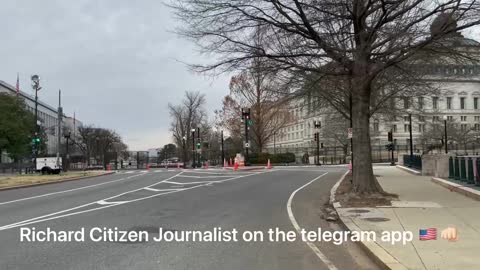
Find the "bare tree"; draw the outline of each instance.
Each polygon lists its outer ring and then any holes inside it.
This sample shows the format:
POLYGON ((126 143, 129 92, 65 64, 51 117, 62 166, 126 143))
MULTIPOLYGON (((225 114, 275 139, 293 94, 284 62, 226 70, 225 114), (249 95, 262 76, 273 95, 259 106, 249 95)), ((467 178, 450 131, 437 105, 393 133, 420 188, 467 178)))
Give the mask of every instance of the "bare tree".
POLYGON ((261 63, 255 63, 255 66, 244 71, 237 75, 232 77, 230 84, 230 95, 224 98, 222 112, 216 114, 222 118, 222 122, 231 134, 242 134, 243 128, 241 121, 242 117, 241 112, 241 108, 250 108, 252 112, 250 116, 254 126, 249 127, 254 148, 258 152, 262 152, 266 143, 272 139, 274 135, 287 125, 290 119, 289 114, 281 87, 274 74, 262 70, 261 63))
POLYGON ((191 155, 192 143, 191 130, 198 127, 207 120, 206 117, 206 113, 204 107, 206 101, 204 95, 199 92, 189 92, 187 91, 181 104, 176 105, 170 104, 168 106, 172 119, 170 131, 172 131, 175 144, 178 146, 182 154, 182 158, 184 162, 188 161, 191 155))
MULTIPOLYGON (((434 1, 415 0, 395 1, 371 0, 294 0, 290 1, 270 0, 261 1, 243 0, 179 0, 171 4, 177 16, 184 24, 181 33, 195 41, 205 52, 221 54, 219 60, 207 66, 195 66, 200 71, 211 71, 219 68, 225 72, 251 65, 252 59, 264 59, 270 64, 270 69, 287 70, 294 74, 298 72, 310 72, 322 76, 342 76, 346 78, 348 97, 351 102, 351 112, 354 137, 353 190, 358 194, 366 194, 383 192, 373 174, 370 138, 370 123, 372 98, 374 93, 374 85, 382 75, 410 61, 422 51, 441 41, 446 35, 480 24, 480 5, 478 0, 456 0, 434 1), (255 41, 256 30, 260 25, 265 31, 261 44, 255 41), (438 15, 442 15, 441 20, 436 22, 435 31, 428 31, 429 27, 438 15)), ((447 46, 437 46, 439 52, 447 46)))
POLYGON ((445 140, 445 126, 444 121, 440 122, 435 122, 427 124, 424 131, 419 138, 420 143, 427 146, 426 152, 429 152, 435 149, 439 150, 443 149, 446 143, 451 144, 455 143, 455 144, 463 146, 466 153, 469 144, 477 142, 477 139, 480 135, 480 130, 477 129, 477 127, 469 125, 470 124, 461 123, 455 120, 447 120, 447 140, 445 140))
POLYGON ((112 130, 102 128, 98 128, 92 125, 87 125, 79 128, 78 136, 75 140, 76 144, 83 153, 87 163, 87 165, 90 165, 90 158, 94 157, 97 163, 101 163, 105 167, 109 162, 120 154, 121 156, 125 156, 128 147, 122 140, 121 136, 112 130))

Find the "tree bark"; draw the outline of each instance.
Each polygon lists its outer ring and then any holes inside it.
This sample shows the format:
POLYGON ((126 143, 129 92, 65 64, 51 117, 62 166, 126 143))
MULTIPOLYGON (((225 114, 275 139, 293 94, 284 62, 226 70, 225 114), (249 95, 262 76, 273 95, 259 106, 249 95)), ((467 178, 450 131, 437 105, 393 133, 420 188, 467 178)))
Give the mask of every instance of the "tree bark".
POLYGON ((370 131, 370 102, 371 84, 365 80, 366 76, 359 76, 358 79, 354 78, 354 86, 352 100, 353 139, 353 191, 358 194, 384 193, 382 188, 378 183, 373 173, 370 131))

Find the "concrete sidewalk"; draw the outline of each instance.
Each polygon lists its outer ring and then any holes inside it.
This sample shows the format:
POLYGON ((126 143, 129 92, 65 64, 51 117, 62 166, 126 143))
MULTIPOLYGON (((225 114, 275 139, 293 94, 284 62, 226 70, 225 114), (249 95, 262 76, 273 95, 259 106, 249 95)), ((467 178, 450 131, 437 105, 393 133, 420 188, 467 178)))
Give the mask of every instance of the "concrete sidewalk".
POLYGON ((374 242, 363 242, 364 246, 380 261, 391 269, 480 269, 480 202, 451 191, 431 182, 431 177, 418 176, 410 174, 394 167, 374 167, 374 171, 380 183, 385 190, 399 195, 399 200, 392 202, 392 207, 382 208, 337 208, 341 220, 351 231, 375 231, 379 234, 384 231, 412 231, 414 240, 404 245, 400 243, 392 244, 378 240, 374 242), (457 242, 450 242, 440 238, 441 231, 451 225, 457 228, 460 237, 457 242), (437 240, 419 241, 419 230, 428 228, 437 228, 437 240))

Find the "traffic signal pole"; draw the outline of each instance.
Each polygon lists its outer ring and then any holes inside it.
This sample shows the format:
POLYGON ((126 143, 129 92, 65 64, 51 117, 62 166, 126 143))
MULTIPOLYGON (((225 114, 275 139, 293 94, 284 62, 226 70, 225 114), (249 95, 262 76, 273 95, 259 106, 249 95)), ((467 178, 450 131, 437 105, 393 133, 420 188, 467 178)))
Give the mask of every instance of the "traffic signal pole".
POLYGON ((242 118, 244 122, 245 134, 245 157, 244 163, 245 161, 245 166, 248 166, 249 147, 249 142, 248 129, 250 117, 250 108, 246 108, 248 109, 242 109, 242 118))

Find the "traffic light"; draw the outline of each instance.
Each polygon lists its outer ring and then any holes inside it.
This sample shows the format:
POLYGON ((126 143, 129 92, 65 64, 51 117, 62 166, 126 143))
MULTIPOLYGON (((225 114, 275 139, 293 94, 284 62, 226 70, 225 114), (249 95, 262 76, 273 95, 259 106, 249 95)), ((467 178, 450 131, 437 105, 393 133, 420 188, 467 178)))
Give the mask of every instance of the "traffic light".
POLYGON ((37 144, 41 142, 41 139, 37 137, 32 139, 32 144, 37 144))
POLYGON ((319 140, 319 133, 315 133, 314 136, 315 141, 318 142, 319 140))
POLYGON ((393 142, 393 132, 391 131, 389 132, 388 133, 388 140, 389 142, 393 142))
POLYGON ((394 151, 395 149, 395 147, 393 143, 392 143, 385 145, 385 146, 388 151, 394 151))
POLYGON ((197 149, 200 149, 201 147, 201 143, 197 143, 196 146, 197 149))

